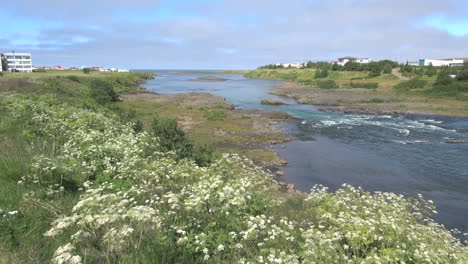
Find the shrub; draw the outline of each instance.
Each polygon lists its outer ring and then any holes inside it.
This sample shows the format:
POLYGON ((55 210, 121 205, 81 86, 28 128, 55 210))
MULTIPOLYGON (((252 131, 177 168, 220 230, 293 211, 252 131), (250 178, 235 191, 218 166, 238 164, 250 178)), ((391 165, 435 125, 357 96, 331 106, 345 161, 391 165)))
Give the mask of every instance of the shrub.
POLYGON ((210 145, 194 145, 192 141, 186 137, 185 132, 179 128, 176 120, 171 118, 162 118, 158 119, 154 118, 150 125, 150 133, 153 137, 158 139, 158 144, 156 146, 165 152, 174 151, 178 159, 192 158, 199 166, 205 166, 211 163, 214 148, 210 145))
POLYGON ((327 69, 322 69, 324 70, 317 70, 315 73, 314 78, 318 79, 319 78, 324 78, 328 77, 329 73, 327 69))
POLYGON ((466 68, 462 70, 457 74, 457 80, 462 81, 468 81, 468 68, 466 68))
POLYGON ((438 85, 447 86, 453 84, 454 80, 449 76, 449 72, 445 70, 442 70, 438 73, 436 81, 434 84, 434 85, 438 85))
POLYGON ((335 89, 339 87, 335 81, 333 80, 327 80, 323 81, 317 81, 317 86, 321 89, 335 89))
POLYGON ((379 84, 375 82, 367 83, 355 83, 351 82, 350 85, 350 87, 354 88, 358 88, 373 89, 377 89, 379 85, 379 84))
POLYGON ((390 64, 386 64, 383 69, 383 73, 386 74, 391 74, 392 72, 392 66, 390 64))
POLYGON ((82 71, 84 74, 89 74, 91 71, 91 69, 89 68, 83 68, 82 71))
POLYGON ((41 68, 36 68, 38 69, 34 69, 31 71, 38 73, 44 73, 47 71, 45 69, 41 68))
POLYGON ((401 82, 395 86, 393 87, 396 91, 401 92, 403 92, 408 91, 412 89, 424 88, 426 86, 427 82, 426 80, 414 79, 413 80, 405 81, 401 82))
POLYGON ((118 95, 114 90, 112 84, 106 81, 100 80, 92 80, 89 87, 90 89, 90 94, 93 99, 98 103, 102 105, 109 104, 107 103, 115 102, 119 101, 119 97, 118 95))

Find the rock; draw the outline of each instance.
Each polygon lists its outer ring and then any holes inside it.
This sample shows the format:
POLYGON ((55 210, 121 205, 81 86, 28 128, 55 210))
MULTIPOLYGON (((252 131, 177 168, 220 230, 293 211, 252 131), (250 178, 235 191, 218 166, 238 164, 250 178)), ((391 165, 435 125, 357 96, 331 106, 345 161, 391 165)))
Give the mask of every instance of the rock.
POLYGON ((278 184, 283 187, 286 187, 288 184, 284 182, 279 181, 278 184))
POLYGON ((277 170, 275 174, 278 176, 284 176, 284 172, 279 170, 278 171, 277 170))
POLYGON ((294 184, 287 184, 287 189, 290 190, 292 189, 293 191, 295 186, 294 184))
POLYGON ((447 140, 446 143, 453 144, 468 144, 468 140, 447 140))
POLYGON ((288 161, 283 159, 282 159, 278 162, 282 165, 280 166, 284 166, 288 164, 288 161))
POLYGON ((263 99, 262 101, 261 99, 261 104, 268 105, 285 105, 287 104, 283 102, 283 101, 275 99, 263 99))

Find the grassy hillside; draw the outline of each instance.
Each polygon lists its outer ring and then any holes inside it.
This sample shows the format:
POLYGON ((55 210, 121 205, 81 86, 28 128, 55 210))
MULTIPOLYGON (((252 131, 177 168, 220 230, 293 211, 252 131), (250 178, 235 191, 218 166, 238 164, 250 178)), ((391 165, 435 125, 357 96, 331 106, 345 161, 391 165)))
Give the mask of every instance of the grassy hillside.
POLYGON ((419 198, 408 198, 390 193, 372 193, 346 185, 336 192, 328 192, 325 187, 316 186, 307 197, 285 198, 272 195, 272 178, 247 159, 227 154, 213 159, 206 150, 195 148, 174 122, 163 118, 152 122, 144 129, 134 116, 122 111, 116 100, 116 92, 136 90, 140 78, 149 78, 149 75, 132 73, 124 75, 113 75, 34 78, 30 81, 5 79, 0 82, 0 207, 0 263, 7 263, 303 263, 468 263, 468 250, 450 232, 430 219, 435 210, 431 203, 419 198))

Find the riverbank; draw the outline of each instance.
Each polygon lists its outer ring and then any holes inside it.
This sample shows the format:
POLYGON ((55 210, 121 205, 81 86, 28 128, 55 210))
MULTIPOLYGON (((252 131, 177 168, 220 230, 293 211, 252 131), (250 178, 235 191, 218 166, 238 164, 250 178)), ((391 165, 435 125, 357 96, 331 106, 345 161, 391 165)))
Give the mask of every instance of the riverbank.
MULTIPOLYGON (((307 69, 301 70, 295 70, 283 69, 281 70, 259 70, 251 71, 245 75, 248 77, 285 80, 285 82, 275 86, 276 90, 271 94, 292 98, 302 104, 310 104, 324 106, 322 109, 328 111, 338 111, 354 113, 373 114, 427 114, 461 116, 468 116, 468 101, 454 98, 446 97, 435 98, 430 96, 424 96, 424 88, 411 93, 398 93, 392 88, 402 81, 398 78, 390 74, 368 79, 365 72, 332 72, 328 78, 321 80, 314 80, 314 70, 307 69), (330 89, 320 89, 314 82, 327 80, 334 81, 338 88, 330 89), (369 86, 374 88, 359 88, 360 86, 365 87, 369 86)), ((435 78, 426 78, 428 83, 434 82, 435 78)))
POLYGON ((287 122, 294 122, 294 118, 284 112, 272 110, 272 111, 249 109, 235 109, 234 104, 227 102, 225 98, 207 93, 156 94, 145 92, 139 93, 122 93, 123 102, 117 104, 124 111, 134 111, 137 117, 147 126, 153 117, 171 117, 177 120, 179 124, 195 141, 214 145, 217 153, 237 153, 252 159, 258 166, 282 166, 285 162, 272 149, 273 145, 288 141, 291 139, 274 125, 287 122))
MULTIPOLYGON (((211 155, 210 148, 187 139, 174 120, 166 118, 169 113, 193 111, 203 124, 228 126, 230 122, 251 121, 247 127, 256 129, 254 120, 241 117, 260 113, 241 111, 228 118, 229 103, 210 109, 196 109, 185 95, 166 98, 149 92, 139 93, 140 88, 128 84, 122 76, 96 78, 64 77, 1 83, 0 90, 3 96, 0 102, 0 252, 0 263, 30 263, 228 263, 268 261, 286 263, 344 263, 350 259, 361 262, 371 259, 384 259, 392 263, 400 261, 424 264, 429 259, 441 263, 468 262, 468 249, 447 230, 430 219, 432 204, 420 198, 408 198, 392 193, 373 193, 344 184, 336 193, 317 185, 308 196, 297 195, 293 197, 272 195, 272 177, 249 160, 234 154, 211 155), (120 102, 113 82, 129 95, 120 102), (151 122, 139 122, 138 115, 159 117, 151 122)), ((193 95, 200 100, 210 95, 193 95)), ((222 103, 221 98, 210 98, 215 102, 222 103)))

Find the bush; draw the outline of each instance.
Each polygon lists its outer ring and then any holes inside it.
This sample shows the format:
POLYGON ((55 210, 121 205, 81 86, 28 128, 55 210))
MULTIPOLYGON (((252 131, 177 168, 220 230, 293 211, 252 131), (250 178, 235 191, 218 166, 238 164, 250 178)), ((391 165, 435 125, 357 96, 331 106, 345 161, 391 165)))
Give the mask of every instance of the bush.
POLYGON ((386 74, 391 74, 392 72, 392 66, 390 64, 386 64, 383 69, 383 73, 386 74))
POLYGON ((317 81, 317 86, 321 89, 335 89, 339 87, 335 81, 333 80, 327 80, 323 81, 317 81))
POLYGON ((84 74, 89 74, 91 71, 91 69, 89 68, 83 68, 82 71, 84 74))
POLYGON ((426 80, 414 79, 413 80, 405 81, 402 82, 393 87, 396 91, 401 92, 409 91, 410 90, 414 89, 423 88, 426 86, 427 82, 426 80))
POLYGON ((379 85, 379 84, 375 82, 367 83, 355 83, 351 82, 350 85, 351 88, 358 88, 373 89, 377 89, 379 85))
POLYGON ((212 156, 214 149, 211 145, 194 145, 192 141, 186 137, 185 132, 179 128, 176 120, 172 118, 162 118, 158 119, 154 118, 150 125, 150 134, 154 137, 158 139, 158 147, 165 152, 174 151, 178 159, 192 158, 199 166, 205 166, 209 165, 212 159, 212 156))
POLYGON ((92 80, 89 87, 90 89, 90 94, 93 99, 98 103, 102 105, 104 105, 110 103, 119 101, 119 97, 117 93, 115 92, 111 83, 101 80, 92 80))
POLYGON ((445 70, 441 70, 437 76, 436 82, 433 84, 437 85, 448 86, 453 84, 454 83, 454 79, 453 79, 449 76, 449 72, 445 70))
POLYGON ((314 78, 318 79, 319 78, 324 78, 328 77, 329 73, 327 69, 322 69, 324 70, 317 70, 315 73, 314 78))
POLYGON ((457 80, 462 81, 468 81, 468 68, 466 68, 462 70, 457 74, 457 80))
POLYGON ((32 71, 36 73, 44 73, 47 71, 45 69, 39 68, 37 69, 33 69, 32 71))

